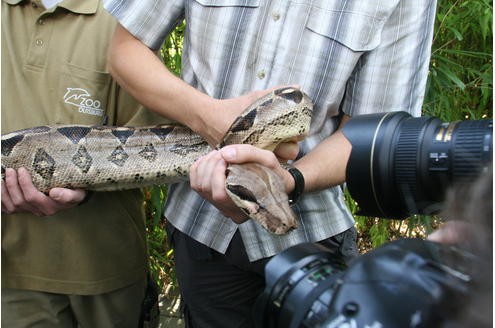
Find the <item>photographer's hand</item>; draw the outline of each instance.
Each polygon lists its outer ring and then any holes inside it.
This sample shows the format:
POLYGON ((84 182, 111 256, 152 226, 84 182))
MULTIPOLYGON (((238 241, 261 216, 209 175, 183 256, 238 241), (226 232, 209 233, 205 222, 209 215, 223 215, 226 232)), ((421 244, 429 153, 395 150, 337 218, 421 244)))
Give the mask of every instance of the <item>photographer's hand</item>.
POLYGON ((29 212, 38 216, 51 216, 62 210, 77 206, 86 197, 86 191, 79 189, 55 188, 51 189, 47 195, 39 191, 33 184, 29 173, 25 168, 21 168, 17 171, 8 167, 5 172, 5 181, 1 181, 2 209, 2 213, 10 214, 21 212, 29 212))
POLYGON ((428 240, 440 243, 449 244, 457 244, 469 241, 470 240, 475 240, 476 237, 474 233, 474 229, 471 223, 458 220, 452 220, 444 223, 436 230, 427 237, 428 240))

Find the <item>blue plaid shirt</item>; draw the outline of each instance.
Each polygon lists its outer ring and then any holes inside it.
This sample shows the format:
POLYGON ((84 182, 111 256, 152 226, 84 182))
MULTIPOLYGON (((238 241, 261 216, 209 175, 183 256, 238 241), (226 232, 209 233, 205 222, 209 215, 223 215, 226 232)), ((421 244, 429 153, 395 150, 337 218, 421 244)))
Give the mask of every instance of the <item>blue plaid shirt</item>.
MULTIPOLYGON (((152 49, 159 48, 167 35, 180 21, 187 20, 182 62, 182 78, 191 85, 215 98, 232 98, 257 89, 287 84, 299 84, 315 103, 310 136, 300 144, 303 155, 336 130, 338 123, 337 116, 342 112, 350 116, 368 113, 404 110, 416 116, 420 115, 427 77, 436 4, 436 0, 296 0, 105 0, 105 7, 131 33, 152 49)), ((171 224, 198 241, 220 252, 225 252, 235 232, 239 229, 249 257, 252 261, 273 255, 294 244, 319 241, 344 231, 353 225, 354 221, 345 204, 340 186, 319 192, 305 194, 295 208, 300 221, 299 227, 283 237, 272 235, 251 220, 239 225, 226 218, 190 188, 188 182, 170 185, 165 214, 171 224)))

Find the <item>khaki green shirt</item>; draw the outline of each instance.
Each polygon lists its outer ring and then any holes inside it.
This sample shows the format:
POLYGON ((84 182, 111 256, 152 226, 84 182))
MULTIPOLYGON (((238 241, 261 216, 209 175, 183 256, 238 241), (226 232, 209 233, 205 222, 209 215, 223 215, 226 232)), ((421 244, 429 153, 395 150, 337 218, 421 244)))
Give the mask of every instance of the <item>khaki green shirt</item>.
MULTIPOLYGON (((128 95, 121 90, 106 70, 106 51, 116 23, 103 9, 99 0, 64 0, 54 9, 46 10, 40 1, 23 1, 3 0, 1 13, 2 79, 1 117, 3 133, 34 126, 49 124, 73 124, 145 125, 157 123, 159 119, 142 108, 128 95)), ((142 193, 138 190, 122 192, 107 192, 95 193, 86 204, 43 218, 27 214, 2 215, 2 287, 38 290, 50 292, 89 295, 102 293, 126 286, 143 277, 147 269, 147 254, 142 193)))

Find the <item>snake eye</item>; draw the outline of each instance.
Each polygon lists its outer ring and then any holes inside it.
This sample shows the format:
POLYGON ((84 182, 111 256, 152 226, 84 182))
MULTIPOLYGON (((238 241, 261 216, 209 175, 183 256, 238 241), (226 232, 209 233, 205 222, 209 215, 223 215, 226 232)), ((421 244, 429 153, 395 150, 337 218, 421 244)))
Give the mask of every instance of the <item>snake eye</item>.
POLYGON ((245 201, 254 202, 252 203, 257 203, 257 200, 255 196, 250 190, 246 188, 241 185, 227 185, 228 190, 239 197, 241 199, 245 201))
POLYGON ((275 90, 274 93, 276 95, 288 100, 290 100, 298 104, 302 101, 303 97, 303 93, 299 90, 292 87, 286 87, 288 88, 283 88, 275 90))

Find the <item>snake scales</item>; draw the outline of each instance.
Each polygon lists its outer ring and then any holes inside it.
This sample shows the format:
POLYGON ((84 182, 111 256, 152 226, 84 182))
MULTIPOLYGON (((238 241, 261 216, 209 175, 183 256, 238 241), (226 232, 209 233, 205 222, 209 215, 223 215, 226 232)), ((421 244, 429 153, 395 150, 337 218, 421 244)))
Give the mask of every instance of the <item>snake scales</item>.
MULTIPOLYGON (((156 184, 164 184, 187 180, 189 168, 194 161, 212 150, 205 140, 186 127, 178 126, 124 127, 67 125, 63 126, 41 126, 9 133, 1 137, 2 167, 2 179, 6 168, 27 168, 31 175, 34 185, 41 191, 45 192, 54 187, 79 188, 100 191, 127 189, 156 184)), ((280 88, 254 102, 235 120, 220 145, 245 143, 272 150, 281 142, 292 140, 300 140, 308 133, 312 110, 312 104, 308 97, 297 88, 280 88)), ((235 203, 251 217, 272 233, 285 233, 296 226, 295 216, 290 209, 280 179, 271 171, 257 164, 229 165, 226 190, 235 203)))

